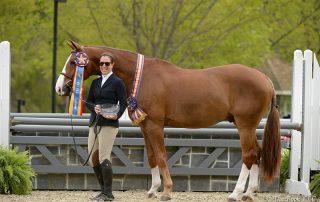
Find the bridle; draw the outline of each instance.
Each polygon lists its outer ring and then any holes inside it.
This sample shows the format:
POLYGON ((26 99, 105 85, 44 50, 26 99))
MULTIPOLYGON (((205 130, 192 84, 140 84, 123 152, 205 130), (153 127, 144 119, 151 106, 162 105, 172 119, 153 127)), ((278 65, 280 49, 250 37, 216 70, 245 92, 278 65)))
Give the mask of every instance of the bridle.
POLYGON ((70 81, 71 79, 72 81, 73 77, 71 77, 66 74, 62 72, 60 72, 60 75, 62 75, 69 79, 70 81))
POLYGON ((60 75, 62 75, 68 79, 68 80, 65 84, 65 86, 68 86, 72 91, 72 87, 73 77, 71 77, 62 72, 60 72, 60 75))
MULTIPOLYGON (((65 86, 68 86, 71 90, 72 92, 72 85, 74 74, 74 72, 72 76, 68 76, 66 73, 62 72, 60 72, 60 75, 62 75, 69 80, 65 83, 65 86)), ((71 61, 71 62, 75 69, 76 66, 76 62, 75 61, 71 61)), ((73 51, 70 53, 75 55, 77 52, 75 51, 73 51)), ((75 70, 74 71, 75 73, 75 70)))

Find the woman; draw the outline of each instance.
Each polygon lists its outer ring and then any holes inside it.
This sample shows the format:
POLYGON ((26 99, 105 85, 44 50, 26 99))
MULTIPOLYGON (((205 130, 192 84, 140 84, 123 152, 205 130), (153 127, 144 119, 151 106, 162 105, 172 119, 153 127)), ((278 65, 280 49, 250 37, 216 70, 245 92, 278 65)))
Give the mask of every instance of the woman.
POLYGON ((93 80, 88 94, 86 106, 90 109, 91 113, 89 125, 88 149, 90 153, 89 163, 92 167, 101 187, 101 193, 90 199, 95 200, 113 201, 114 197, 112 193, 112 169, 110 159, 112 149, 114 141, 118 132, 119 122, 118 120, 126 109, 126 93, 125 86, 122 80, 113 74, 112 70, 114 65, 114 57, 109 53, 103 53, 100 58, 100 65, 101 77, 93 80), (119 103, 120 110, 114 113, 103 114, 101 106, 105 104, 112 104, 116 105, 119 103))

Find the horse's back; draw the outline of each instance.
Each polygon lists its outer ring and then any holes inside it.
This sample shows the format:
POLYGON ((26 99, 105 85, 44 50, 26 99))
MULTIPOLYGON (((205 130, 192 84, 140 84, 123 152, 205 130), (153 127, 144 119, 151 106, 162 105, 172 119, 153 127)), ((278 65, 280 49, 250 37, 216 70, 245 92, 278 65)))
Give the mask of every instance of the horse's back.
POLYGON ((235 114, 241 114, 245 113, 249 115, 265 111, 270 103, 274 93, 273 85, 270 79, 266 75, 259 71, 253 68, 247 67, 243 65, 237 64, 233 64, 214 68, 207 69, 215 76, 219 71, 220 76, 223 77, 220 81, 225 87, 227 95, 229 99, 229 103, 230 107, 229 111, 235 114))
POLYGON ((168 94, 167 99, 167 116, 169 125, 178 126, 186 125, 189 127, 195 127, 209 125, 225 120, 233 120, 234 116, 241 116, 245 117, 260 116, 264 114, 268 107, 273 95, 273 88, 269 79, 262 73, 252 68, 237 64, 233 64, 200 70, 182 70, 171 76, 176 79, 171 79, 170 84, 166 90, 168 94))
POLYGON ((231 100, 235 95, 239 99, 250 99, 259 96, 265 97, 266 96, 272 98, 273 92, 273 88, 271 80, 267 76, 261 72, 253 68, 248 67, 240 64, 232 64, 228 65, 221 66, 198 70, 184 70, 179 74, 173 76, 177 79, 174 79, 175 84, 172 86, 178 86, 180 93, 182 88, 188 91, 193 91, 193 96, 203 94, 204 96, 215 97, 218 95, 222 98, 224 97, 228 97, 228 101, 226 99, 225 102, 231 101, 231 100))

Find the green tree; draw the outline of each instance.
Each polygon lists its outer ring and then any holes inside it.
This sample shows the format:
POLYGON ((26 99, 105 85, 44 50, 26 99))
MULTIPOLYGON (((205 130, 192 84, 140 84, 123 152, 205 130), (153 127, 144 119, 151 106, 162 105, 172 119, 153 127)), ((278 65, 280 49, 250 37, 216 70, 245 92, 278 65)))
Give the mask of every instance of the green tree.
POLYGON ((264 3, 263 10, 264 22, 273 29, 269 36, 270 46, 274 53, 289 62, 292 60, 293 51, 297 49, 305 50, 306 49, 310 49, 320 56, 320 49, 318 44, 320 43, 320 1, 316 0, 305 1, 301 0, 289 1, 291 0, 269 1, 265 0, 264 3))
POLYGON ((12 66, 11 67, 11 103, 12 111, 16 111, 16 99, 22 99, 26 100, 28 109, 25 111, 33 112, 48 111, 49 107, 46 103, 50 103, 48 93, 50 89, 47 83, 51 77, 50 71, 51 59, 51 42, 49 23, 51 21, 49 5, 45 5, 46 1, 20 1, 2 0, 0 4, 1 11, 0 16, 0 41, 7 40, 11 43, 12 66))
MULTIPOLYGON (((319 14, 320 1, 316 0, 297 0, 293 1, 285 0, 257 1, 235 0, 192 0, 188 1, 184 0, 87 0, 83 1, 67 0, 67 3, 59 3, 58 16, 57 75, 64 65, 66 59, 70 53, 70 49, 66 44, 66 40, 71 39, 85 45, 102 45, 126 49, 147 55, 161 58, 185 68, 202 68, 232 63, 240 63, 254 67, 259 66, 268 57, 277 56, 291 62, 294 49, 309 49, 319 52, 320 33, 319 14)), ((11 111, 16 111, 16 99, 26 99, 26 105, 23 109, 24 112, 50 112, 51 94, 53 30, 53 0, 30 0, 26 1, 12 0, 1 0, 0 5, 0 41, 7 40, 11 42, 12 50, 11 111)), ((59 111, 65 111, 69 99, 58 97, 59 111)), ((90 84, 89 80, 86 85, 90 84)))
MULTIPOLYGON (((139 52, 149 56, 153 56, 168 60, 183 67, 195 68, 199 68, 230 63, 243 63, 249 65, 256 65, 260 63, 261 59, 269 50, 269 43, 267 36, 269 28, 262 23, 261 24, 260 11, 262 4, 256 1, 249 3, 243 0, 229 1, 206 1, 202 0, 194 1, 150 1, 135 0, 125 1, 116 0, 118 1, 108 1, 108 4, 103 4, 104 1, 86 1, 86 10, 80 5, 77 7, 82 14, 82 18, 86 18, 88 29, 95 30, 95 38, 87 32, 85 37, 81 31, 81 27, 76 27, 81 22, 80 18, 75 18, 76 22, 64 21, 62 27, 67 27, 74 30, 72 35, 76 38, 82 41, 92 41, 99 44, 127 49, 139 52)), ((66 6, 63 12, 72 8, 66 6)), ((71 18, 65 14, 64 18, 71 18)))

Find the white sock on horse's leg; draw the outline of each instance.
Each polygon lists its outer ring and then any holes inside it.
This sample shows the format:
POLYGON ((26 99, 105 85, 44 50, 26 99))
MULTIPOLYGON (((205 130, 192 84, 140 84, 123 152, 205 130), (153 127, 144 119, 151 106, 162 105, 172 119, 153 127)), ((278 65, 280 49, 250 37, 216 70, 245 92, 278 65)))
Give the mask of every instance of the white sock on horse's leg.
POLYGON ((253 164, 250 171, 249 183, 248 188, 245 194, 243 195, 248 198, 253 199, 252 193, 253 194, 258 188, 258 180, 259 172, 259 168, 257 164, 253 164))
POLYGON ((236 200, 240 199, 240 194, 242 194, 244 190, 245 186, 249 173, 249 171, 245 164, 242 164, 241 172, 238 179, 236 186, 232 194, 230 195, 229 195, 228 199, 236 200))
POLYGON ((158 166, 155 167, 151 169, 152 179, 152 185, 149 191, 148 192, 149 197, 152 197, 152 193, 153 194, 156 196, 157 189, 161 186, 161 181, 160 174, 158 166))

